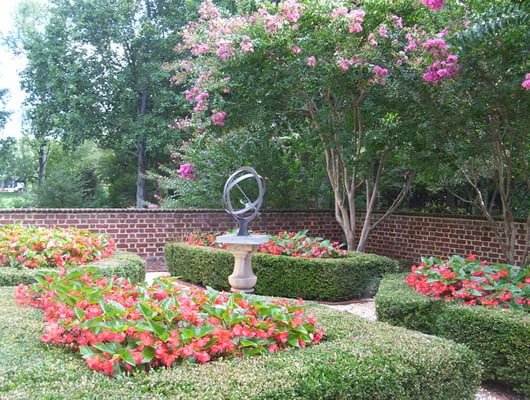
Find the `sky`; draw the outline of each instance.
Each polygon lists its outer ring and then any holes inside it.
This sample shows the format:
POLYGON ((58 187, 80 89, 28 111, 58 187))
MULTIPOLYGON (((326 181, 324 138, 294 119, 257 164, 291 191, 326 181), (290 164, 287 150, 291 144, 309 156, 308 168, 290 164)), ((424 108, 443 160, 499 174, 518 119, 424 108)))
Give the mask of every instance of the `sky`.
MULTIPOLYGON (((13 113, 5 128, 0 131, 0 138, 5 138, 9 136, 16 137, 21 137, 21 121, 22 115, 21 104, 25 95, 20 89, 18 73, 24 68, 24 62, 23 58, 16 59, 3 45, 0 49, 0 89, 8 89, 9 93, 8 97, 9 101, 6 108, 13 113)), ((12 16, 21 0, 0 0, 0 31, 2 35, 6 35, 12 27, 12 16)))

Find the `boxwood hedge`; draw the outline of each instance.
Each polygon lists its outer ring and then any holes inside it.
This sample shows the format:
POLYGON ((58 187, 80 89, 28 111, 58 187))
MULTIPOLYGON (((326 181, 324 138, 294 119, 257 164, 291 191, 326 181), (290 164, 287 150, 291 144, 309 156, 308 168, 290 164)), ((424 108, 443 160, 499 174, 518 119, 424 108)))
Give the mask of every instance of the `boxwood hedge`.
MULTIPOLYGON (((308 259, 259 253, 255 254, 252 259, 252 268, 258 279, 255 289, 256 294, 314 300, 337 301, 354 299, 374 295, 382 275, 398 271, 399 263, 386 257, 363 253, 351 252, 346 258, 332 259, 308 259)), ((165 260, 170 274, 188 282, 221 290, 230 290, 228 276, 233 272, 234 258, 232 254, 226 251, 179 243, 170 243, 165 246, 165 260)))
MULTIPOLYGON (((121 251, 116 251, 113 255, 104 259, 87 264, 87 266, 94 267, 102 272, 102 274, 110 278, 114 275, 125 278, 134 283, 145 280, 145 261, 137 255, 133 253, 121 251)), ((20 284, 30 284, 35 283, 35 273, 42 272, 48 270, 43 268, 35 269, 21 269, 6 267, 0 267, 0 286, 14 286, 20 284)), ((78 268, 85 268, 83 266, 78 268)))
POLYGON ((480 383, 480 368, 476 355, 465 347, 450 341, 377 322, 371 322, 347 313, 343 313, 312 303, 307 305, 307 312, 313 314, 328 334, 319 345, 266 355, 221 360, 202 365, 185 363, 176 368, 153 370, 149 374, 139 373, 119 379, 111 379, 88 368, 78 354, 60 347, 43 345, 39 340, 44 328, 42 312, 33 308, 18 306, 14 300, 14 288, 0 288, 0 395, 1 399, 58 399, 67 397, 71 399, 184 399, 279 400, 288 399, 299 400, 334 399, 452 400, 473 399, 480 383))
POLYGON ((391 275, 383 278, 375 300, 377 319, 394 325, 417 330, 453 340, 465 344, 476 352, 482 361, 484 367, 483 380, 494 381, 511 386, 515 391, 525 394, 530 398, 530 314, 523 311, 510 310, 481 306, 464 306, 429 297, 416 291, 407 285, 403 275, 391 275))

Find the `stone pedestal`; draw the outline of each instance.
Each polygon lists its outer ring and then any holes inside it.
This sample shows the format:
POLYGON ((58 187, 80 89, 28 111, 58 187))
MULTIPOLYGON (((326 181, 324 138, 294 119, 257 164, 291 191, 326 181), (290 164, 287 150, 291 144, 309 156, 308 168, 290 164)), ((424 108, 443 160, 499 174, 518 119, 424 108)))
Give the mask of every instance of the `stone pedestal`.
POLYGON ((269 235, 251 235, 247 236, 229 235, 217 236, 216 241, 219 243, 226 244, 227 249, 235 256, 234 271, 228 278, 232 291, 236 290, 240 292, 249 293, 253 292, 257 281, 257 278, 252 271, 251 260, 252 255, 258 250, 261 245, 269 240, 269 235))

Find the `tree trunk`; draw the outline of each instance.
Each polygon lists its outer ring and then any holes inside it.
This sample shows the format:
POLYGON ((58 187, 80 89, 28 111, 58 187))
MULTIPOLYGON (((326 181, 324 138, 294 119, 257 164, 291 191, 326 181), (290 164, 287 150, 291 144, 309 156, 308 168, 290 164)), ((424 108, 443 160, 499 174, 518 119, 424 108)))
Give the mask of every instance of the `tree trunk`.
POLYGON ((136 208, 142 209, 144 205, 145 193, 145 178, 147 170, 147 154, 146 137, 144 136, 140 142, 136 144, 137 150, 138 159, 137 170, 137 177, 136 204, 136 208))
POLYGON ((42 188, 43 184, 44 184, 46 168, 48 152, 47 151, 47 145, 46 141, 44 141, 40 144, 39 149, 39 172, 38 174, 39 188, 42 188))
MULTIPOLYGON (((136 208, 140 209, 144 207, 145 193, 145 175, 146 177, 148 163, 147 158, 147 140, 145 131, 138 143, 136 144, 138 161, 137 166, 137 179, 136 202, 136 208)), ((141 95, 141 99, 138 111, 138 115, 140 119, 147 114, 147 92, 148 91, 144 90, 141 95)))

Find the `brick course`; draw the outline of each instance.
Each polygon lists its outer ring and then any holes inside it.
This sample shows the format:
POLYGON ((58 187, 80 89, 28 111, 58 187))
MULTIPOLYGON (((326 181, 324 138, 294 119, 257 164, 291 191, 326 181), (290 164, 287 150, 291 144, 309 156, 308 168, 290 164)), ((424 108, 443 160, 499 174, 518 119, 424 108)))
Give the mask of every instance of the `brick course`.
MULTIPOLYGON (((135 252, 148 261, 149 265, 160 265, 163 258, 163 248, 166 243, 183 240, 189 233, 199 231, 223 231, 237 226, 234 220, 224 210, 152 210, 124 209, 0 209, 0 224, 20 223, 54 227, 72 227, 110 234, 116 241, 118 248, 135 252)), ((416 261, 422 256, 445 257, 454 254, 474 253, 480 257, 496 261, 504 261, 501 251, 495 240, 494 234, 485 220, 478 218, 461 218, 397 214, 391 216, 374 230, 367 245, 366 251, 390 257, 399 260, 416 261)), ((342 241, 342 233, 332 211, 264 211, 250 225, 251 230, 268 233, 276 233, 281 230, 296 231, 309 229, 308 235, 323 237, 331 240, 342 241)), ((517 260, 521 260, 525 245, 524 223, 519 221, 516 250, 517 260)))

